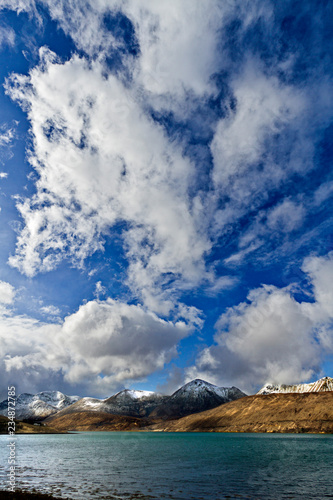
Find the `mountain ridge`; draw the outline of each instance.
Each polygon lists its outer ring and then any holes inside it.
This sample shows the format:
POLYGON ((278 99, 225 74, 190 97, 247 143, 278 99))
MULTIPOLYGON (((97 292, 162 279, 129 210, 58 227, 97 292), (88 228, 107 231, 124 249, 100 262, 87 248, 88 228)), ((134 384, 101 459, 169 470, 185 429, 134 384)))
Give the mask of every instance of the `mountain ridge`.
POLYGON ((326 376, 314 382, 305 384, 296 384, 292 385, 280 384, 267 384, 262 387, 257 393, 257 395, 264 395, 276 393, 301 393, 318 392, 333 391, 333 378, 326 376))
MULTIPOLYGON (((73 413, 86 412, 101 412, 116 415, 137 418, 177 418, 191 413, 195 413, 212 408, 234 399, 245 396, 245 393, 234 387, 229 388, 216 386, 200 379, 196 379, 181 387, 171 395, 163 395, 157 392, 126 389, 104 399, 74 396, 67 396, 57 391, 43 391, 35 395, 24 393, 18 396, 16 403, 16 417, 22 420, 40 420, 57 415, 59 417, 73 413)), ((0 414, 7 415, 7 399, 0 404, 0 414)))

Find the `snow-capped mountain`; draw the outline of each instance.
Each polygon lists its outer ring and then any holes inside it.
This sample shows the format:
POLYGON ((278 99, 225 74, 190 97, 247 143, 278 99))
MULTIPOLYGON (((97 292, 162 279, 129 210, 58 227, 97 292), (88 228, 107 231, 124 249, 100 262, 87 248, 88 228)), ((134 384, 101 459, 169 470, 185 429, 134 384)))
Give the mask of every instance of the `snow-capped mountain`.
POLYGON ((123 415, 135 417, 147 417, 154 408, 169 397, 149 391, 132 390, 126 389, 110 397, 103 400, 85 397, 81 399, 74 404, 60 412, 59 416, 75 412, 90 411, 96 411, 109 413, 117 415, 123 415))
POLYGON ((220 405, 240 398, 247 395, 235 387, 226 388, 216 386, 200 379, 196 379, 183 386, 174 393, 163 403, 155 408, 150 415, 153 418, 176 418, 214 408, 220 405))
MULTIPOLYGON (((169 397, 155 392, 125 389, 106 399, 100 399, 88 397, 80 398, 76 396, 67 396, 57 391, 49 391, 41 392, 35 395, 29 394, 21 394, 16 401, 16 419, 39 420, 55 415, 60 416, 83 412, 103 412, 111 414, 133 417, 175 418, 217 407, 222 404, 246 396, 243 392, 234 387, 228 388, 218 387, 202 380, 196 379, 182 387, 169 397)), ((7 416, 7 399, 0 404, 0 414, 7 416)))
POLYGON ((307 384, 283 385, 266 384, 264 387, 263 386, 257 394, 265 395, 275 393, 305 393, 314 392, 333 391, 333 378, 328 377, 324 377, 315 382, 307 384))
POLYGON ((102 411, 105 411, 109 413, 140 417, 145 417, 149 415, 154 408, 158 405, 165 401, 168 397, 160 394, 148 391, 128 390, 126 389, 105 400, 102 406, 102 411))
MULTIPOLYGON (((78 396, 68 396, 58 391, 44 391, 34 395, 32 394, 24 393, 18 396, 16 400, 15 411, 15 417, 20 420, 37 419, 42 419, 59 411, 71 405, 81 398, 78 396)), ((6 416, 7 416, 7 400, 0 403, 0 414, 6 416)))

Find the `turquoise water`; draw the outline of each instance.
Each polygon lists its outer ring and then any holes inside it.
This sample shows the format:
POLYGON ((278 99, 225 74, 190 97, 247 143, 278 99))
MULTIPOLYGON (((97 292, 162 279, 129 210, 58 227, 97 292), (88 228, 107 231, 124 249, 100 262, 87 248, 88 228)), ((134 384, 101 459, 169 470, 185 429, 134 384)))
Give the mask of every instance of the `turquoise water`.
MULTIPOLYGON (((21 435, 16 437, 17 479, 19 486, 29 490, 34 489, 73 499, 126 499, 137 498, 183 500, 258 499, 316 499, 333 498, 333 436, 324 435, 238 434, 191 433, 111 433, 88 432, 65 435, 21 435)), ((8 436, 0 436, 0 470, 2 478, 6 473, 8 452, 6 446, 9 440, 8 436)))

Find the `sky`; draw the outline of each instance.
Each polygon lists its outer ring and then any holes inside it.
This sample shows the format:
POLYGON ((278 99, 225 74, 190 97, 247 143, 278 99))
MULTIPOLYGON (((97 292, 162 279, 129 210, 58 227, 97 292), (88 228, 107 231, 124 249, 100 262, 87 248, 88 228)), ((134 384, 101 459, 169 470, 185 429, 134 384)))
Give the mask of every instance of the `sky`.
POLYGON ((332 1, 183 0, 0 0, 0 362, 1 396, 6 396, 7 385, 16 385, 18 393, 58 390, 71 395, 107 397, 126 387, 170 393, 196 377, 221 386, 235 386, 251 395, 266 383, 299 383, 333 375, 333 182, 332 1))

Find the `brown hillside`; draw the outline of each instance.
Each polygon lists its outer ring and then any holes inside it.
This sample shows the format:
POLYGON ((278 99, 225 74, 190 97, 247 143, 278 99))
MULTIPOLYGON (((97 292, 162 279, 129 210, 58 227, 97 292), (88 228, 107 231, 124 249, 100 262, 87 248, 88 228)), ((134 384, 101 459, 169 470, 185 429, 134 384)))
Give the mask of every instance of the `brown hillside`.
MULTIPOLYGON (((60 432, 53 428, 48 426, 38 425, 34 425, 24 422, 15 420, 15 434, 41 434, 39 433, 48 434, 55 434, 60 432)), ((0 415, 0 434, 8 434, 8 418, 0 415)))
POLYGON ((58 415, 51 416, 44 420, 44 423, 58 430, 65 431, 134 431, 146 426, 149 422, 148 420, 134 417, 115 415, 103 412, 95 412, 83 411, 57 416, 58 415))
POLYGON ((322 392, 320 393, 294 394, 277 394, 248 396, 207 411, 185 417, 175 421, 159 423, 152 426, 150 430, 176 432, 288 432, 333 433, 333 392, 322 392))

